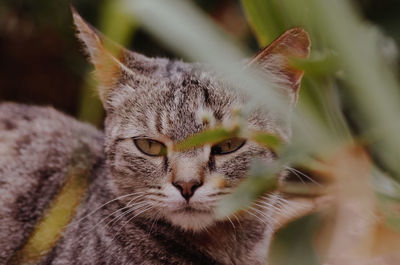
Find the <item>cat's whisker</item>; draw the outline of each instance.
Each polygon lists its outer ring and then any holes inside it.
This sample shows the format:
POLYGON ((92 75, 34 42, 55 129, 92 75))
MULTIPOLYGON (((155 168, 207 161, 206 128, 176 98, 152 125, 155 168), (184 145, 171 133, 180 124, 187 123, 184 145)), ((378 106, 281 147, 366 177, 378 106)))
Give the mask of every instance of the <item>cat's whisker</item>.
POLYGON ((212 235, 210 232, 210 231, 207 226, 201 225, 200 229, 201 231, 206 233, 210 235, 212 235))
MULTIPOLYGON (((143 202, 143 204, 142 204, 134 210, 139 210, 139 213, 135 212, 134 216, 130 218, 125 222, 117 233, 127 224, 134 218, 138 216, 146 211, 151 208, 153 208, 155 207, 151 205, 149 206, 147 202, 143 202)), ((129 212, 131 213, 134 211, 129 212)))
POLYGON ((236 237, 236 228, 230 217, 227 215, 226 218, 228 219, 232 226, 234 230, 235 235, 236 237))
POLYGON ((242 225, 239 218, 236 214, 232 214, 232 215, 236 220, 238 223, 240 227, 240 229, 243 229, 242 225))
POLYGON ((289 202, 288 200, 283 198, 279 196, 275 197, 276 201, 275 199, 276 207, 279 209, 276 211, 285 215, 290 215, 290 210, 289 210, 285 207, 289 202))
MULTIPOLYGON (((131 221, 136 217, 145 212, 154 208, 153 206, 148 207, 148 208, 144 205, 143 207, 147 209, 144 210, 143 210, 140 212, 136 214, 132 217, 128 219, 129 220, 125 222, 118 230, 115 234, 110 241, 110 245, 113 241, 114 243, 115 238, 119 235, 120 231, 131 221)), ((111 255, 114 256, 114 254, 111 255)), ((132 212, 131 210, 130 213, 132 212)))
POLYGON ((283 205, 288 203, 288 200, 281 197, 278 197, 276 202, 278 206, 283 206, 283 205))
POLYGON ((150 228, 148 235, 150 236, 153 226, 156 225, 161 216, 159 212, 157 212, 157 214, 150 228))
POLYGON ((155 198, 148 196, 147 199, 158 203, 164 203, 164 201, 162 199, 158 200, 156 199, 158 198, 155 198))
MULTIPOLYGON (((129 205, 126 206, 121 208, 120 208, 108 215, 104 218, 103 218, 98 222, 89 230, 82 235, 80 239, 78 239, 78 241, 82 238, 87 235, 95 229, 103 222, 107 219, 111 217, 114 214, 120 211, 122 211, 126 209, 133 207, 129 205)), ((115 217, 110 221, 106 224, 106 226, 108 225, 114 220, 120 216, 124 216, 126 214, 124 213, 123 213, 115 217)), ((141 195, 134 198, 136 198, 137 199, 142 197, 145 195, 141 195)), ((130 212, 132 210, 130 209, 126 212, 130 212)), ((132 212, 134 210, 133 208, 132 212)))
POLYGON ((254 207, 249 207, 250 211, 251 209, 252 211, 257 213, 262 217, 267 219, 269 217, 266 215, 267 214, 258 209, 254 207))
POLYGON ((275 205, 265 202, 264 206, 266 210, 270 210, 272 208, 274 209, 276 213, 282 213, 284 208, 285 207, 281 207, 284 206, 283 203, 281 204, 277 202, 276 203, 275 205))
POLYGON ((85 236, 95 229, 97 226, 110 217, 114 214, 120 211, 124 211, 122 210, 129 208, 129 206, 125 206, 125 207, 120 208, 117 210, 111 213, 104 218, 103 218, 98 222, 89 230, 82 235, 83 236, 85 236))
MULTIPOLYGON (((119 233, 125 226, 126 225, 133 219, 137 216, 143 212, 141 212, 130 218, 118 229, 118 230, 115 234, 115 235, 111 240, 112 243, 116 237, 119 233)), ((143 208, 146 208, 146 204, 145 204, 133 209, 132 209, 128 211, 118 218, 118 221, 125 216, 126 216, 131 213, 135 211, 136 210, 143 210, 143 208)), ((115 225, 115 222, 114 223, 115 225)))
POLYGON ((142 194, 144 192, 134 192, 136 193, 132 193, 120 196, 105 203, 100 206, 93 211, 81 218, 76 221, 78 223, 87 218, 105 206, 113 202, 121 199, 126 197, 133 196, 138 194, 142 194))
POLYGON ((103 221, 107 219, 114 214, 118 212, 131 207, 129 204, 135 199, 138 199, 144 196, 145 195, 140 195, 136 197, 130 201, 127 205, 127 206, 120 208, 117 210, 113 212, 106 217, 102 219, 97 223, 96 224, 94 227, 95 227, 99 224, 103 222, 103 221))
POLYGON ((276 194, 267 194, 269 195, 265 195, 260 198, 257 202, 265 203, 266 204, 271 206, 274 205, 275 202, 277 202, 281 196, 280 196, 276 194))
POLYGON ((140 195, 132 199, 128 202, 127 206, 131 206, 131 203, 135 200, 137 200, 147 195, 145 194, 141 194, 143 195, 140 195))
POLYGON ((139 209, 141 209, 141 207, 139 207, 136 209, 131 209, 122 214, 117 217, 114 218, 105 225, 105 227, 111 227, 115 225, 123 218, 127 216, 136 210, 139 209))
POLYGON ((139 203, 133 207, 130 206, 131 209, 130 209, 123 213, 118 216, 115 217, 110 221, 105 225, 107 226, 112 223, 114 222, 114 223, 118 221, 125 216, 136 210, 140 209, 141 208, 147 204, 147 202, 142 201, 139 205, 139 203))
POLYGON ((298 169, 287 166, 284 167, 293 173, 297 176, 298 176, 301 181, 302 181, 304 185, 305 184, 301 177, 302 176, 304 177, 313 183, 321 187, 322 185, 309 176, 299 170, 298 169))
POLYGON ((246 209, 243 209, 244 211, 256 218, 262 222, 262 223, 267 224, 265 220, 261 219, 260 217, 255 214, 251 212, 246 209))
MULTIPOLYGON (((127 211, 131 210, 131 206, 128 205, 110 214, 106 217, 100 220, 95 226, 96 226, 104 221, 109 218, 116 213, 122 211, 126 209, 130 209, 127 211)), ((112 218, 112 220, 111 221, 115 219, 116 218, 117 218, 121 215, 125 213, 126 212, 122 212, 122 213, 117 215, 116 217, 112 218)))
POLYGON ((266 206, 274 208, 275 207, 277 206, 273 204, 269 199, 264 199, 262 198, 254 202, 255 203, 261 204, 266 206))
POLYGON ((144 206, 142 207, 146 209, 140 209, 142 210, 138 213, 137 213, 132 217, 127 220, 119 229, 115 234, 115 235, 111 241, 113 241, 115 238, 124 227, 135 218, 141 214, 146 212, 154 208, 154 206, 150 206, 146 208, 146 206, 144 206))
POLYGON ((267 202, 263 201, 257 201, 259 202, 254 202, 254 204, 261 207, 265 207, 265 209, 270 210, 271 208, 278 211, 280 210, 278 206, 277 208, 277 206, 267 202))
POLYGON ((260 208, 260 210, 264 211, 267 213, 265 214, 270 213, 272 212, 270 211, 278 213, 281 211, 279 208, 275 208, 271 209, 273 208, 266 206, 255 205, 260 208))
MULTIPOLYGON (((131 208, 129 206, 125 206, 125 207, 119 209, 113 212, 106 217, 102 219, 98 222, 90 229, 82 234, 77 240, 78 242, 93 231, 94 230, 104 221, 110 217, 114 214, 120 211, 122 211, 127 208, 131 208)), ((116 218, 111 219, 113 220, 116 218)))
POLYGON ((298 173, 297 175, 297 172, 292 170, 292 168, 286 167, 285 168, 295 175, 301 182, 301 183, 305 185, 306 184, 302 178, 298 173))
POLYGON ((270 222, 266 220, 271 220, 272 218, 272 216, 265 215, 267 214, 253 207, 250 207, 249 209, 254 211, 257 212, 253 214, 249 211, 245 211, 248 212, 250 214, 251 214, 255 217, 261 221, 266 225, 267 225, 268 228, 270 228, 269 223, 270 222), (261 218, 256 214, 259 214, 262 218, 261 218), (263 221, 262 217, 263 218, 265 219, 263 221))

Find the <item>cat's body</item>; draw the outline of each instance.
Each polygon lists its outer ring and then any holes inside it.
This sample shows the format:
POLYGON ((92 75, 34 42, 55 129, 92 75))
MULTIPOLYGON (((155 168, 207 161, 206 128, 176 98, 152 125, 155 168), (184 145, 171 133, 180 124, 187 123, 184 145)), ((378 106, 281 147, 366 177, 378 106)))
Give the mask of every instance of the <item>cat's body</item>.
POLYGON ((81 150, 83 145, 90 146, 89 152, 93 155, 93 167, 89 176, 90 182, 87 194, 76 215, 66 231, 64 236, 47 256, 41 264, 257 264, 266 252, 270 234, 259 220, 243 219, 238 224, 233 218, 234 226, 228 221, 201 233, 186 232, 161 220, 151 222, 138 216, 133 223, 127 221, 134 215, 127 215, 115 222, 108 223, 121 214, 117 210, 125 207, 118 200, 103 206, 100 211, 92 212, 118 196, 106 184, 112 180, 103 155, 104 134, 90 126, 76 121, 50 108, 36 107, 7 103, 0 105, 0 150, 2 159, 0 161, 1 176, 0 191, 1 197, 0 218, 0 264, 6 264, 17 250, 22 247, 47 207, 59 191, 67 176, 68 164, 75 150, 81 150))
POLYGON ((67 175, 68 164, 75 149, 81 149, 81 145, 86 144, 91 147, 90 152, 93 156, 93 163, 87 195, 76 216, 63 237, 42 264, 254 264, 256 254, 251 251, 263 238, 264 226, 255 223, 255 230, 248 229, 250 224, 242 220, 242 227, 237 225, 234 231, 231 224, 226 224, 199 235, 183 231, 159 220, 155 223, 138 218, 134 222, 126 223, 132 215, 121 218, 115 223, 106 225, 114 216, 118 216, 121 212, 112 213, 123 207, 120 202, 115 201, 90 214, 95 209, 117 197, 108 187, 110 173, 106 166, 103 151, 103 134, 90 126, 76 121, 50 108, 32 107, 10 103, 0 105, 0 148, 2 156, 0 163, 1 175, 0 192, 2 200, 0 211, 0 264, 5 264, 24 243, 46 207, 59 190, 67 175), (106 216, 110 217, 96 226, 106 216), (79 220, 88 214, 90 216, 79 220))
MULTIPOLYGON (((235 138, 186 150, 175 150, 174 145, 194 134, 221 124, 229 124, 236 110, 243 105, 245 97, 232 91, 227 84, 198 65, 163 59, 150 59, 138 54, 121 49, 117 57, 106 51, 102 38, 74 12, 74 20, 91 61, 95 66, 99 84, 99 93, 107 113, 104 134, 90 126, 74 120, 50 108, 31 107, 9 103, 0 106, 0 265, 15 260, 15 253, 23 249, 32 232, 68 178, 68 171, 76 153, 84 150, 91 158, 87 177, 89 184, 83 199, 61 237, 41 260, 41 264, 260 264, 264 262, 273 233, 277 205, 283 202, 277 193, 262 196, 254 208, 229 216, 218 216, 215 211, 219 202, 245 179, 251 160, 257 158, 269 164, 276 157, 273 151, 250 140, 235 138)), ((291 100, 296 98, 302 73, 287 65, 287 56, 306 57, 309 51, 309 38, 302 29, 295 29, 286 33, 256 57, 254 61, 276 78, 277 84, 291 93, 291 100)), ((248 119, 246 129, 269 132, 287 140, 291 132, 279 125, 273 115, 257 110, 248 119)))

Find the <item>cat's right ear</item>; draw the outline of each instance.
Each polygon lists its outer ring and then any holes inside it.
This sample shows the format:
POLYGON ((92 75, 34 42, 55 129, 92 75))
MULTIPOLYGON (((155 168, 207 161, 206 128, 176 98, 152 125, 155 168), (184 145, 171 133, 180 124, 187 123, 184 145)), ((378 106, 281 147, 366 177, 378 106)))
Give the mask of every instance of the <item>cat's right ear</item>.
POLYGON ((300 84, 304 71, 296 68, 291 65, 290 60, 291 58, 298 59, 306 59, 309 55, 311 42, 308 34, 303 28, 293 28, 285 32, 278 38, 265 48, 250 61, 248 65, 258 65, 263 70, 272 76, 272 81, 276 80, 288 93, 292 103, 297 101, 300 84))
POLYGON ((106 108, 109 94, 115 83, 117 83, 124 71, 130 71, 123 63, 123 58, 126 52, 124 48, 108 40, 97 30, 85 21, 78 13, 72 5, 71 10, 75 26, 76 26, 78 39, 82 42, 84 49, 88 56, 89 60, 95 67, 96 71, 95 70, 96 77, 99 83, 98 93, 103 104, 106 108))

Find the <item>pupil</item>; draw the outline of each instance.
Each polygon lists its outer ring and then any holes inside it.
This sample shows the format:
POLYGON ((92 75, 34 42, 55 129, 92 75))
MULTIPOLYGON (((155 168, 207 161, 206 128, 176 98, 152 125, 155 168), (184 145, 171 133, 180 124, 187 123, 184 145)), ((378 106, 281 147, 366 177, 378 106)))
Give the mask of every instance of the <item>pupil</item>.
POLYGON ((213 153, 216 154, 222 153, 222 151, 221 147, 217 146, 214 146, 213 149, 213 153))

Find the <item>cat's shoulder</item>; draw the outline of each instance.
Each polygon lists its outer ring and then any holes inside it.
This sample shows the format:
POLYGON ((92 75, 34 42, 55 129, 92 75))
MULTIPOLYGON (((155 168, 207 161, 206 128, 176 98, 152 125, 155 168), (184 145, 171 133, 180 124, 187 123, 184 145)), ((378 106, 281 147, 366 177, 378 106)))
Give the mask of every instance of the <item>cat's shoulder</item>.
POLYGON ((45 107, 31 106, 13 103, 0 103, 0 110, 0 250, 0 265, 5 260, 16 250, 29 234, 33 226, 43 213, 45 208, 56 194, 65 181, 68 170, 77 152, 87 152, 93 164, 99 165, 103 163, 103 133, 92 126, 81 122, 58 111, 51 107, 45 107))
POLYGON ((103 150, 103 133, 94 127, 88 124, 80 122, 73 118, 58 111, 51 107, 43 107, 12 103, 0 103, 0 158, 0 172, 2 172, 0 179, 9 178, 18 168, 18 171, 30 172, 46 168, 54 168, 66 164, 75 150, 79 149, 83 146, 87 147, 89 153, 96 157, 102 156, 103 150))
POLYGON ((96 153, 102 152, 103 133, 94 127, 88 124, 79 121, 50 107, 45 107, 6 102, 0 104, 0 154, 6 156, 19 155, 23 155, 25 149, 35 150, 52 149, 61 149, 65 148, 67 151, 79 142, 91 146, 92 151, 96 153))

